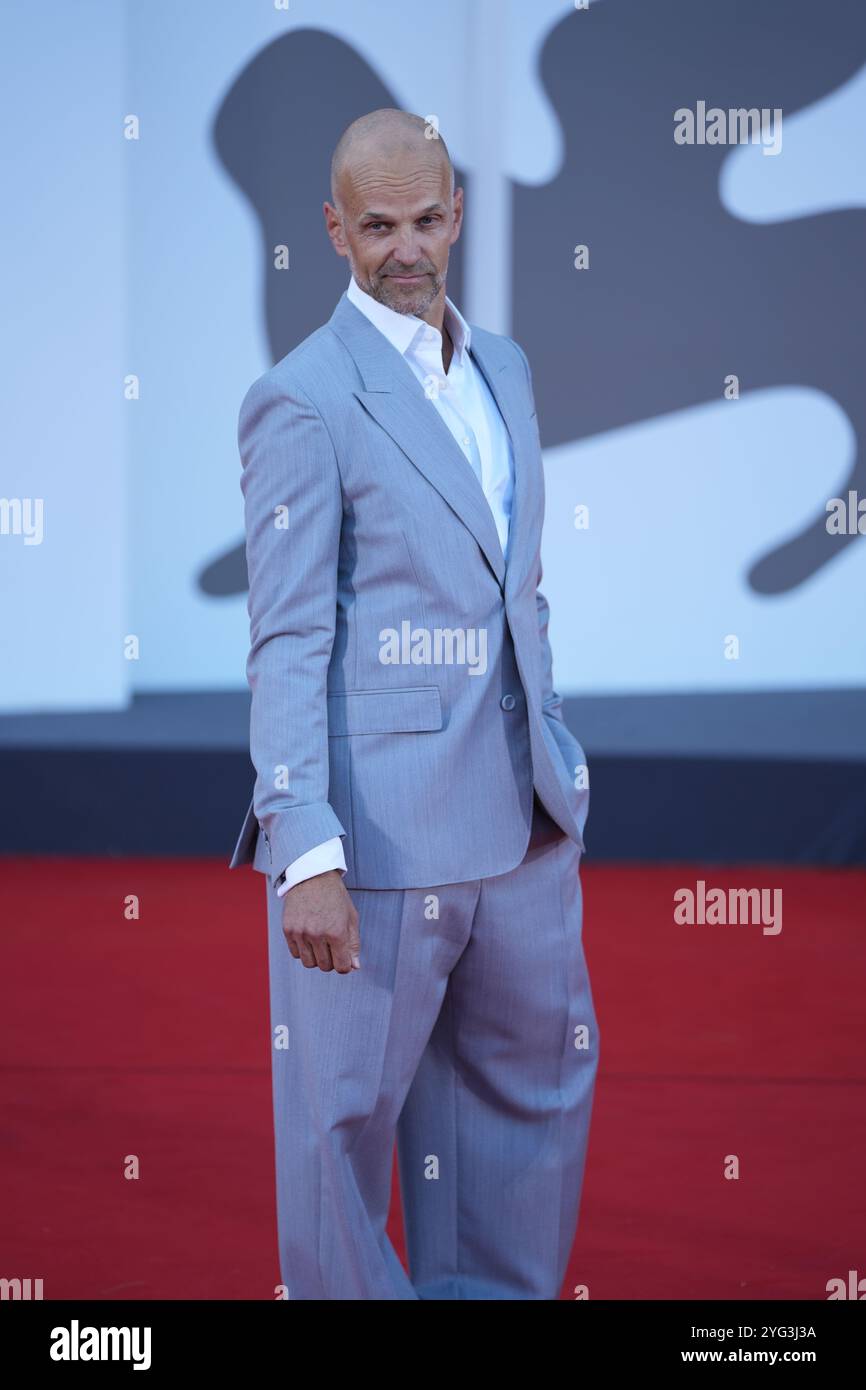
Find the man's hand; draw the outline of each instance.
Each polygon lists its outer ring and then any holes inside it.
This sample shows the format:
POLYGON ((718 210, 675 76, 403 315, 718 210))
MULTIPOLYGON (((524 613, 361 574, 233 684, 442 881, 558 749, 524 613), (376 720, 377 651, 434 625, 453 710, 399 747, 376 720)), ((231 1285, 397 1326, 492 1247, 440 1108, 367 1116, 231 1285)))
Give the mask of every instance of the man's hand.
POLYGON ((352 969, 360 969, 360 942, 357 911, 344 885, 340 870, 331 870, 302 881, 288 891, 284 898, 282 926, 291 954, 308 968, 317 967, 326 972, 350 973, 352 969))

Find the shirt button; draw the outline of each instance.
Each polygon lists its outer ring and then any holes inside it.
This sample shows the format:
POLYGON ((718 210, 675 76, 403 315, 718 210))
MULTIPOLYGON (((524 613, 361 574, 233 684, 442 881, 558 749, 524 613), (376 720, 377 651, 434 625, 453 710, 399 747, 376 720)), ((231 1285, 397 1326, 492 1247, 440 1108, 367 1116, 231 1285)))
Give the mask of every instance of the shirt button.
POLYGON ((513 694, 507 693, 502 696, 500 703, 502 709, 508 711, 513 710, 516 704, 516 700, 513 694))
POLYGON ((470 439, 468 436, 464 436, 462 440, 463 447, 470 447, 470 439))

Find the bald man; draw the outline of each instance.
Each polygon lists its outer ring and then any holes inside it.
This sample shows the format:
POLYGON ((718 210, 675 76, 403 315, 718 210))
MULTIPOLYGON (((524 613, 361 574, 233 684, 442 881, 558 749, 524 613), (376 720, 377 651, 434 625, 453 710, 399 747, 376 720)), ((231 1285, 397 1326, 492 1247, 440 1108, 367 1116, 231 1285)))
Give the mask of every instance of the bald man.
POLYGON ((353 121, 334 150, 325 224, 335 252, 348 260, 352 278, 329 320, 253 384, 241 405, 239 429, 249 579, 252 801, 230 864, 250 862, 267 877, 279 1250, 286 1296, 295 1299, 556 1299, 559 1295, 577 1222, 600 1040, 582 945, 581 857, 588 799, 585 753, 564 723, 553 677, 539 554, 543 515, 543 470, 529 365, 516 342, 467 323, 445 291, 449 254, 461 231, 463 203, 444 140, 418 116, 386 108, 353 121), (407 1237, 408 1275, 386 1234, 395 1138, 407 1237))

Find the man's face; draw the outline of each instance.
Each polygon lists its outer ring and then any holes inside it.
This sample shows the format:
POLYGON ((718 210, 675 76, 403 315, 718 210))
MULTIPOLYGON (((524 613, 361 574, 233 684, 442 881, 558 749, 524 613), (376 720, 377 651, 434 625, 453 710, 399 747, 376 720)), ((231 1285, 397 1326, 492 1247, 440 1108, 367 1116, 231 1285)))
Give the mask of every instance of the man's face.
POLYGON ((452 200, 450 189, 450 172, 442 159, 403 151, 384 160, 381 156, 357 157, 341 179, 342 220, 331 204, 325 203, 329 234, 338 253, 348 257, 355 280, 374 299, 401 313, 424 317, 444 290, 450 249, 459 234, 462 218, 462 189, 457 189, 452 200))

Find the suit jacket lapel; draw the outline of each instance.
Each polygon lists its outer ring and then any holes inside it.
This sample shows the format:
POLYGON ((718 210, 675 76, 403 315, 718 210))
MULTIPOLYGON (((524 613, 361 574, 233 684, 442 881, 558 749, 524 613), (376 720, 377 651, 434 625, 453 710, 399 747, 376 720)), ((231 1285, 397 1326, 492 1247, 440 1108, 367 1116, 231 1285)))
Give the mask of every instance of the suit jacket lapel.
POLYGON ((522 577, 530 512, 528 452, 534 445, 534 429, 518 403, 523 399, 523 367, 510 351, 504 356, 501 340, 473 327, 471 354, 481 371, 493 395, 504 421, 511 440, 514 465, 514 482, 509 529, 505 586, 510 593, 522 577))
MULTIPOLYGON (((476 539, 501 587, 506 585, 506 565, 493 517, 480 483, 449 430, 404 358, 383 337, 377 329, 343 293, 329 323, 353 356, 365 385, 354 393, 365 408, 398 445, 413 465, 426 477, 476 539)), ((514 529, 519 523, 523 482, 522 451, 527 442, 526 425, 514 411, 513 371, 522 367, 500 359, 493 337, 482 343, 474 331, 471 353, 485 377, 501 411, 512 440, 515 464, 515 483, 509 543, 509 572, 518 553, 519 535, 514 529)))

